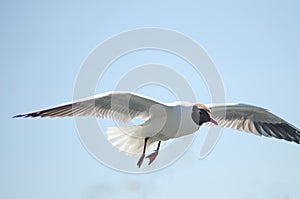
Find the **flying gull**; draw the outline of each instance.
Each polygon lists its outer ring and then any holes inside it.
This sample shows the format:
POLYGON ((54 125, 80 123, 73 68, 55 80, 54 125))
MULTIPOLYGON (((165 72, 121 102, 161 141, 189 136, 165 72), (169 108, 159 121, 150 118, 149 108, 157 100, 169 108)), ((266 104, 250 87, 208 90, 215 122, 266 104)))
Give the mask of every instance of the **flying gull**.
POLYGON ((102 118, 108 118, 120 122, 129 123, 136 118, 142 118, 144 123, 137 125, 109 127, 106 132, 108 139, 114 147, 128 155, 140 155, 137 166, 141 166, 145 158, 149 158, 149 165, 154 161, 158 154, 161 143, 163 141, 195 133, 202 125, 217 125, 224 128, 230 128, 251 133, 257 135, 261 135, 285 140, 300 143, 300 130, 294 126, 263 108, 245 104, 220 104, 216 105, 206 104, 198 104, 187 102, 183 102, 163 103, 144 96, 129 92, 112 91, 91 97, 42 110, 14 116, 14 118, 21 117, 55 117, 78 116, 90 116, 102 118), (146 151, 154 148, 154 152, 145 157, 146 151))

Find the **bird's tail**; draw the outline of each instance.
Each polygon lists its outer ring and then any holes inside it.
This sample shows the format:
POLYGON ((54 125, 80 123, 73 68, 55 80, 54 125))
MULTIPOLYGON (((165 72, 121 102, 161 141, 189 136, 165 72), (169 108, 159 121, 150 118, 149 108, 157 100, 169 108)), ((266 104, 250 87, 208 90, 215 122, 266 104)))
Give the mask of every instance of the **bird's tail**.
MULTIPOLYGON (((145 137, 139 136, 137 135, 143 135, 143 127, 139 125, 135 126, 127 126, 119 127, 121 126, 115 127, 108 127, 106 132, 107 134, 108 139, 111 143, 112 145, 118 149, 118 151, 126 153, 128 155, 140 155, 143 151, 145 137)), ((146 149, 148 150, 153 148, 153 143, 154 142, 149 139, 147 142, 147 147, 146 149)))

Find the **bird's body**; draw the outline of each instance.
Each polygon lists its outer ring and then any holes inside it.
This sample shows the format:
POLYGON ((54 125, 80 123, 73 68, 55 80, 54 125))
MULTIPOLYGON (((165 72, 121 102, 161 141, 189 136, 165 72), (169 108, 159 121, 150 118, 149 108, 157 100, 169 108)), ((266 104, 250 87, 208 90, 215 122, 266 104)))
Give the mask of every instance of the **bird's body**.
POLYGON ((146 157, 150 160, 149 164, 152 163, 158 154, 161 141, 165 141, 171 139, 191 134, 195 132, 204 124, 215 124, 225 128, 232 128, 237 130, 249 132, 258 135, 262 135, 299 143, 300 139, 300 130, 284 120, 262 108, 244 104, 230 104, 210 105, 198 104, 187 102, 164 103, 156 101, 147 97, 128 92, 108 92, 92 97, 61 105, 51 108, 25 114, 18 115, 14 117, 54 117, 77 116, 93 116, 103 118, 107 118, 126 123, 136 118, 140 118, 144 120, 143 124, 138 125, 111 127, 107 128, 107 136, 112 145, 120 151, 124 152, 129 155, 135 155, 142 154, 138 162, 138 166, 141 166, 147 150, 152 148, 157 142, 155 152, 146 157))
POLYGON ((178 102, 174 103, 166 104, 166 108, 158 106, 156 111, 154 107, 154 112, 160 112, 159 109, 164 108, 165 111, 160 111, 162 112, 161 117, 155 117, 155 114, 151 115, 151 122, 147 125, 145 125, 145 129, 147 128, 149 133, 152 132, 153 134, 153 128, 158 128, 156 127, 162 128, 158 131, 152 136, 150 136, 152 140, 158 141, 160 140, 165 141, 174 138, 180 137, 191 134, 197 131, 200 126, 194 122, 191 118, 193 108, 194 104, 185 102, 178 102))

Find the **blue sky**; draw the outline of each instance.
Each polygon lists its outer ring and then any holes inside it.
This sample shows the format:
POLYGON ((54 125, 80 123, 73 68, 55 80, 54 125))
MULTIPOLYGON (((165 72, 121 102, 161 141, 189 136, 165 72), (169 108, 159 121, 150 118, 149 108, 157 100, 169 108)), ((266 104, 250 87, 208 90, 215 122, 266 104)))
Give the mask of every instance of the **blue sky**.
MULTIPOLYGON (((298 193, 300 161, 299 157, 300 149, 298 145, 278 140, 259 137, 231 130, 224 130, 221 138, 211 154, 203 160, 198 159, 200 148, 207 130, 200 130, 193 144, 183 157, 171 166, 158 172, 142 175, 125 174, 105 167, 92 157, 82 146, 72 118, 56 119, 11 119, 13 115, 43 108, 70 101, 72 97, 74 84, 82 63, 93 49, 108 38, 121 32, 137 28, 148 27, 166 28, 178 31, 190 37, 204 48, 215 64, 222 77, 228 102, 242 102, 262 106, 299 127, 300 96, 299 89, 299 50, 300 42, 299 1, 276 2, 272 1, 223 1, 186 1, 178 4, 173 1, 142 1, 118 2, 114 1, 103 3, 96 1, 77 2, 69 1, 62 2, 58 1, 45 2, 33 1, 11 1, 0 3, 1 44, 0 48, 1 56, 0 62, 2 71, 0 80, 1 96, 1 164, 0 168, 1 198, 76 198, 81 199, 108 198, 180 198, 184 197, 245 199, 260 198, 289 199, 298 197, 298 193)), ((149 51, 130 55, 113 64, 111 73, 107 73, 97 91, 109 91, 115 83, 114 78, 123 76, 117 69, 128 70, 135 65, 152 62, 169 64, 185 77, 189 78, 189 66, 177 57, 163 52, 149 51)), ((140 92, 160 100, 168 102, 174 100, 171 94, 163 94, 165 90, 159 87, 152 86, 141 88, 140 92)), ((202 102, 211 102, 202 79, 191 78, 189 82, 202 102)))

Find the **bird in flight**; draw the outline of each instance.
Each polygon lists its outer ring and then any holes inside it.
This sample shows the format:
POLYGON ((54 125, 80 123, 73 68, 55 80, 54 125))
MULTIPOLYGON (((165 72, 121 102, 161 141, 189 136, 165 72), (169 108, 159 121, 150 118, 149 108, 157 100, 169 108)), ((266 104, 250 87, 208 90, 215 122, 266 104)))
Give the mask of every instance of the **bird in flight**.
POLYGON ((115 148, 129 155, 141 155, 136 165, 140 168, 145 158, 149 159, 149 165, 155 160, 159 152, 161 142, 171 139, 180 137, 194 133, 203 125, 217 125, 224 128, 230 128, 251 133, 257 135, 261 135, 295 142, 299 144, 300 140, 300 130, 294 126, 263 108, 245 104, 220 104, 216 105, 206 104, 198 104, 187 102, 183 102, 163 103, 135 93, 118 91, 114 91, 97 95, 92 97, 83 99, 42 110, 14 116, 14 118, 21 117, 55 117, 78 116, 90 116, 102 118, 106 118, 121 122, 128 123, 137 118, 141 118, 144 122, 138 125, 108 127, 107 132, 107 138, 115 148), (146 151, 150 149, 156 149, 152 153, 146 156, 146 151))

